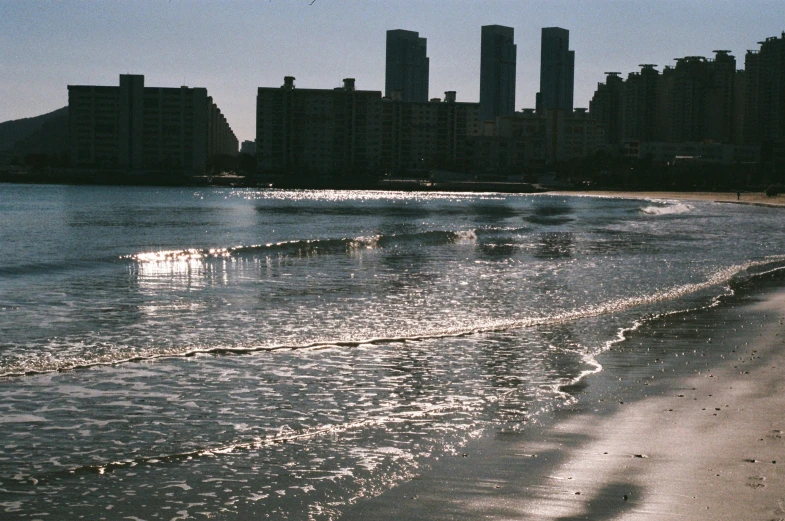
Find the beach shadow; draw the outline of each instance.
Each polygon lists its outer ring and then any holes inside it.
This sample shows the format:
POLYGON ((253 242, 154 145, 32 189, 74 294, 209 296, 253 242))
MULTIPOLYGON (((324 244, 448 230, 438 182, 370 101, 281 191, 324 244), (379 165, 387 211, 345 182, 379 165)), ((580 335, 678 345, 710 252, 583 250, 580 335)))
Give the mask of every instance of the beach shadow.
POLYGON ((606 520, 615 519, 638 505, 642 497, 642 488, 638 486, 625 483, 611 483, 602 488, 599 492, 589 499, 587 498, 583 512, 575 516, 561 517, 556 521, 601 520, 606 520))

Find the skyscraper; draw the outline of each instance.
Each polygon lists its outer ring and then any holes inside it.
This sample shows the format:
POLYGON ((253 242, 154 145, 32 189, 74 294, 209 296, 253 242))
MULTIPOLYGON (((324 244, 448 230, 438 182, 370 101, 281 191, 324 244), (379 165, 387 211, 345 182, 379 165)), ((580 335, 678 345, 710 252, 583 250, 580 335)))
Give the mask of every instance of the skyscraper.
POLYGON ((481 46, 480 103, 480 114, 481 120, 494 120, 497 116, 515 113, 516 60, 517 56, 517 47, 514 43, 514 28, 496 25, 482 26, 481 46))
POLYGON ((574 69, 574 51, 569 51, 569 31, 558 27, 542 28, 541 39, 541 59, 539 109, 560 109, 569 113, 573 111, 574 69))
POLYGON ((385 96, 389 98, 395 97, 395 92, 400 94, 402 101, 421 102, 428 101, 429 67, 429 59, 427 55, 427 38, 419 38, 419 32, 398 29, 387 31, 386 44, 386 65, 385 96))

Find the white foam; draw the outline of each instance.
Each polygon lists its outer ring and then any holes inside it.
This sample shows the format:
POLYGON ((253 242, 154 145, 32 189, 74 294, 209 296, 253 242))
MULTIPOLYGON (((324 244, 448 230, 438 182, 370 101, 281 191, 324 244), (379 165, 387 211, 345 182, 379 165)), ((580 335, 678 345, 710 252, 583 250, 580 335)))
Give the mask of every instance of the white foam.
POLYGON ((19 423, 42 422, 47 422, 48 420, 44 417, 28 414, 8 414, 0 416, 0 424, 9 423, 19 423))
POLYGON ((666 203, 666 206, 654 206, 654 205, 641 208, 641 212, 651 215, 666 215, 681 214, 690 212, 694 207, 688 204, 679 202, 677 203, 666 203))
POLYGON ((463 230, 456 232, 457 242, 462 243, 472 243, 476 242, 477 238, 475 230, 463 230))

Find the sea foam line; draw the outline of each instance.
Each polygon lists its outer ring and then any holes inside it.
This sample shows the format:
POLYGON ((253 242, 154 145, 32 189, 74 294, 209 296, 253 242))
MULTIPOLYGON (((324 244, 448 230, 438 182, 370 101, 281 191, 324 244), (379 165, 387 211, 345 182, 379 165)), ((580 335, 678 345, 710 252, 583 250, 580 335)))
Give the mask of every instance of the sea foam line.
MULTIPOLYGON (((748 269, 785 260, 785 255, 769 257, 765 260, 748 262, 719 270, 703 282, 686 284, 645 296, 634 296, 545 317, 536 317, 513 320, 498 320, 475 326, 429 331, 418 334, 395 336, 383 336, 352 340, 328 340, 297 344, 284 344, 257 346, 195 348, 181 351, 157 352, 140 352, 124 358, 113 357, 112 353, 93 360, 64 362, 47 367, 33 368, 20 364, 0 373, 0 377, 18 377, 89 368, 197 356, 197 355, 246 354, 257 352, 304 349, 319 349, 335 347, 358 347, 362 345, 373 345, 447 338, 456 338, 479 334, 559 324, 582 319, 617 313, 632 308, 675 299, 728 282, 735 275, 748 269)), ((785 266, 772 268, 764 273, 785 269, 785 266)))
MULTIPOLYGON (((371 426, 403 422, 421 418, 426 419, 464 408, 463 404, 450 399, 448 404, 440 405, 431 405, 418 410, 395 413, 333 425, 325 425, 297 431, 284 432, 285 426, 280 428, 278 434, 254 438, 250 440, 232 442, 212 447, 205 447, 177 453, 147 456, 141 456, 109 462, 78 466, 52 472, 49 476, 67 474, 104 474, 118 469, 138 466, 208 457, 224 454, 230 454, 238 451, 260 449, 269 446, 309 439, 330 434, 336 434, 371 426)), ((47 477, 41 476, 34 479, 36 483, 43 482, 47 477)))
MULTIPOLYGON (((710 303, 704 306, 668 311, 647 316, 633 322, 630 326, 619 329, 615 337, 605 342, 602 348, 595 352, 584 354, 583 362, 592 368, 583 371, 574 378, 557 383, 552 386, 552 391, 568 404, 578 400, 564 389, 579 384, 582 380, 602 371, 603 367, 596 358, 598 354, 612 349, 613 345, 626 341, 629 334, 635 332, 646 323, 660 318, 712 308, 718 306, 724 297, 731 297, 736 293, 732 287, 728 286, 723 294, 715 296, 710 303)), ((758 261, 742 267, 736 273, 747 269, 777 261, 785 260, 785 256, 773 256, 764 261, 758 261)), ((785 269, 785 266, 776 266, 754 274, 755 278, 785 269)))

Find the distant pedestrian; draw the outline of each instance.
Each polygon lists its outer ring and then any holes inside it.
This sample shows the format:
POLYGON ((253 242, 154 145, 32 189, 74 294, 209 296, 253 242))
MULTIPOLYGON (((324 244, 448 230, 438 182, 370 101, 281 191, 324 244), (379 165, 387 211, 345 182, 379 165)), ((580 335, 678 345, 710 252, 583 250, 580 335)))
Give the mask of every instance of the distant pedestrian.
POLYGON ((737 192, 737 200, 740 200, 740 192, 737 192))

